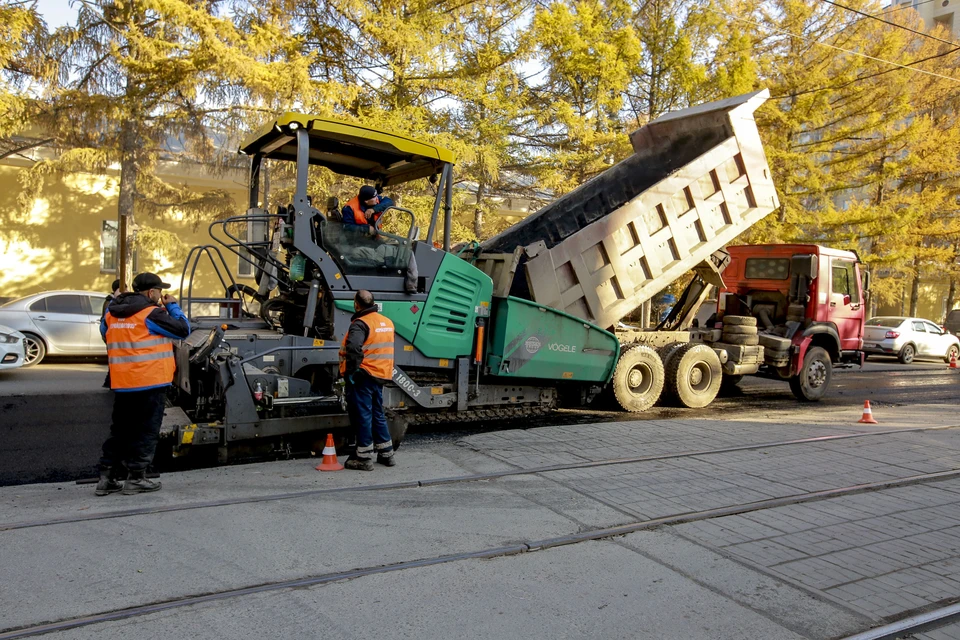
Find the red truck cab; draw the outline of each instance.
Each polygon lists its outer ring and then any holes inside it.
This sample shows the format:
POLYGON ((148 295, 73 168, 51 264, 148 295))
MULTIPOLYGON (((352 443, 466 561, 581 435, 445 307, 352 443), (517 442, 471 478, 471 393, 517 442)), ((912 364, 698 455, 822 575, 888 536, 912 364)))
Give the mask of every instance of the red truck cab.
POLYGON ((728 246, 731 261, 722 274, 724 286, 718 294, 718 322, 726 315, 746 315, 756 317, 761 337, 760 344, 765 346, 765 364, 759 373, 789 380, 792 391, 802 401, 820 400, 830 383, 833 366, 840 363, 863 363, 862 342, 865 317, 864 286, 857 253, 808 244, 728 246), (786 346, 789 339, 789 357, 775 357, 778 346, 786 346))

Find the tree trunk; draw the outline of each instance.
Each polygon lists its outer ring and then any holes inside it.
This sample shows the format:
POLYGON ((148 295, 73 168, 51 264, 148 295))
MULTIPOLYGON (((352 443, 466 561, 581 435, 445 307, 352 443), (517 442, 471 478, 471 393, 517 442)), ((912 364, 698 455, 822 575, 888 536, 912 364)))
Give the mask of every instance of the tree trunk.
POLYGON ((957 278, 951 275, 950 279, 948 292, 946 302, 946 307, 942 321, 942 323, 946 323, 946 317, 953 308, 956 300, 957 278))
POLYGON ((118 276, 121 282, 121 287, 126 290, 132 276, 131 267, 132 245, 130 238, 133 223, 134 199, 136 189, 137 169, 136 151, 137 136, 133 119, 127 119, 123 124, 121 130, 121 150, 120 177, 118 201, 118 217, 119 221, 118 230, 119 239, 118 264, 118 276))
POLYGON ((913 263, 913 268, 914 276, 911 288, 909 308, 909 315, 913 317, 917 317, 918 302, 920 286, 920 279, 919 258, 915 256, 913 263))
POLYGON ((474 214, 474 233, 478 241, 482 238, 483 218, 483 200, 485 189, 485 183, 481 181, 478 185, 476 196, 476 202, 474 214))

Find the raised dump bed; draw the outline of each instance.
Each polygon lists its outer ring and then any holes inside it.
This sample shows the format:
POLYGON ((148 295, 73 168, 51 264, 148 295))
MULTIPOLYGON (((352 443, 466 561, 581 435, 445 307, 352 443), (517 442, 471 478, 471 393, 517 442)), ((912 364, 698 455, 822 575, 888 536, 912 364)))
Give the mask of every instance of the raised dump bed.
POLYGON ((779 206, 778 200, 753 115, 770 94, 766 90, 671 113, 656 119, 630 135, 635 154, 483 244, 476 265, 493 278, 495 297, 515 296, 561 310, 604 328, 614 327, 621 319, 779 206))

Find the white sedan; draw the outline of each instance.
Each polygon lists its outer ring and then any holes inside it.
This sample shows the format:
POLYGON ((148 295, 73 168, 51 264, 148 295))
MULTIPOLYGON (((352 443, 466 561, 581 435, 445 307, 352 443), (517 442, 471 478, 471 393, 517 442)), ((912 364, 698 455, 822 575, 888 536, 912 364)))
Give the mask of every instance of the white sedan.
POLYGON ((951 357, 960 358, 960 339, 929 320, 909 317, 875 317, 866 321, 863 338, 863 351, 869 355, 883 355, 896 356, 903 364, 909 364, 917 357, 926 357, 942 359, 949 364, 951 357))
POLYGON ((24 365, 29 367, 42 361, 47 354, 55 356, 106 356, 106 349, 99 332, 99 325, 105 294, 83 291, 48 291, 10 301, 0 306, 0 323, 11 327, 24 334, 26 354, 24 365))
POLYGON ((0 370, 17 368, 23 366, 25 359, 25 336, 21 333, 3 325, 0 325, 0 370))

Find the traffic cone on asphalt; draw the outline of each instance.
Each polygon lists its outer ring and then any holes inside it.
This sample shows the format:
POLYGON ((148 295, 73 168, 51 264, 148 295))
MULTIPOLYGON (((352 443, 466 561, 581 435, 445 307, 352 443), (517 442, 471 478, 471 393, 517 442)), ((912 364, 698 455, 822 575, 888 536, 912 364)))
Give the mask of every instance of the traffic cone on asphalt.
POLYGON ((956 353, 955 352, 951 352, 951 356, 950 361, 949 368, 954 369, 958 369, 956 353))
POLYGON ((861 423, 874 424, 879 424, 873 417, 871 408, 869 400, 865 401, 862 418, 857 422, 861 423))
POLYGON ((332 433, 327 435, 326 443, 323 450, 321 463, 315 468, 320 471, 334 471, 343 470, 344 466, 339 463, 336 452, 332 433))

